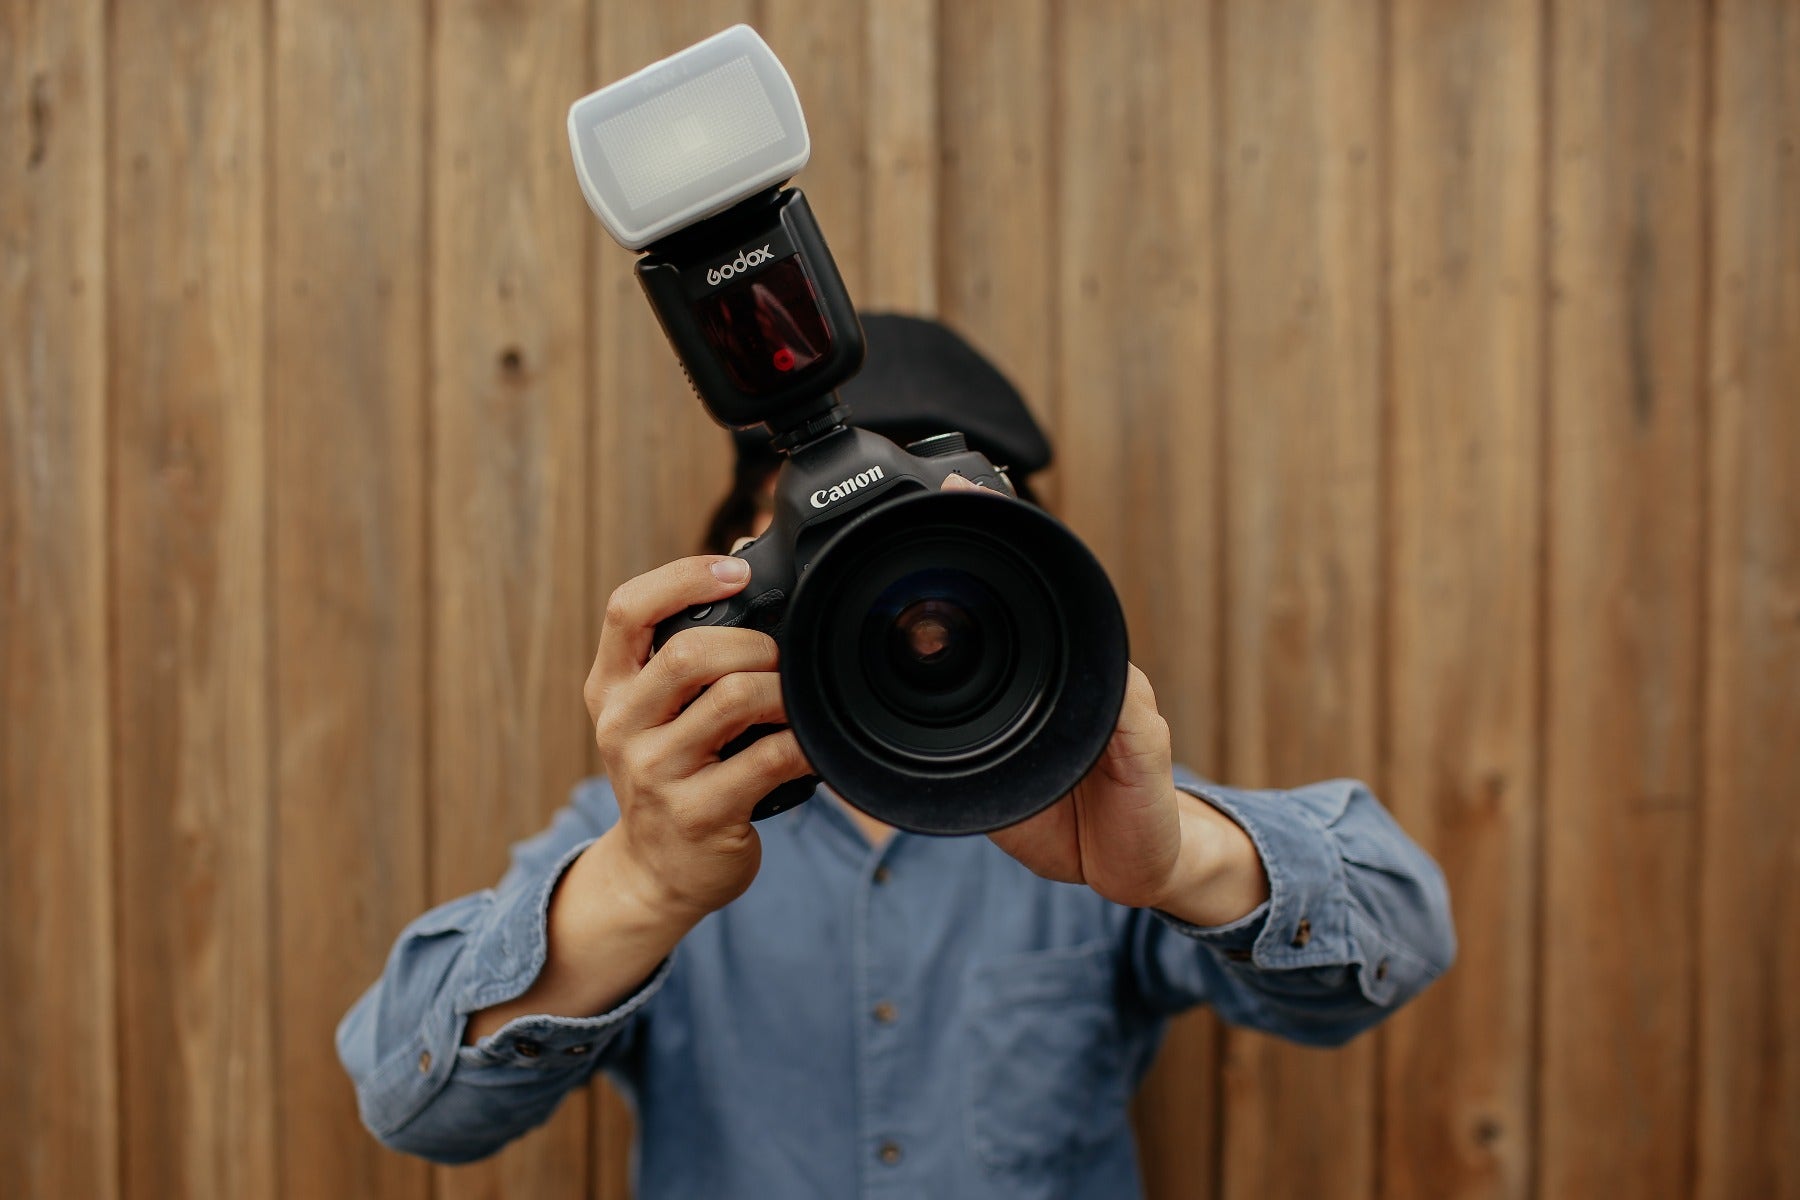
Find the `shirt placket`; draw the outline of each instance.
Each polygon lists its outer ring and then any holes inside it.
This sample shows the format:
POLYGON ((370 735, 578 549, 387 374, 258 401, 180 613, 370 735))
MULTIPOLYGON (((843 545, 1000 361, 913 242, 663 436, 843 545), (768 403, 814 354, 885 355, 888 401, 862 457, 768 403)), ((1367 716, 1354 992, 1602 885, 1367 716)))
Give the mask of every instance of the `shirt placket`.
POLYGON ((857 1136, 862 1196, 877 1197, 915 1190, 909 1161, 919 1129, 907 1112, 903 1077, 912 1005, 901 989, 904 978, 904 929, 893 892, 898 883, 893 859, 901 834, 895 834, 878 850, 871 851, 859 878, 855 910, 856 932, 856 1041, 859 1107, 857 1136))

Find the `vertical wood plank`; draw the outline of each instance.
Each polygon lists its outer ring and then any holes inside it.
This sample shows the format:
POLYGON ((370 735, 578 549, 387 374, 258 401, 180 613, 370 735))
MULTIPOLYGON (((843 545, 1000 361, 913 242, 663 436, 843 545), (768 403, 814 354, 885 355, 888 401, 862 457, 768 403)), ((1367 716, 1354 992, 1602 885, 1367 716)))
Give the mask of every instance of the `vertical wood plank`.
MULTIPOLYGON (((1231 781, 1247 785, 1288 785, 1337 774, 1375 778, 1377 746, 1380 368, 1379 194, 1376 170, 1381 22, 1374 3, 1321 6, 1286 1, 1227 7, 1222 68, 1225 88, 1224 199, 1225 452, 1226 756, 1231 781)), ((1224 1195, 1368 1196, 1374 1187, 1375 1055, 1372 1037, 1333 1051, 1305 1049, 1253 1034, 1230 1034, 1225 1062, 1224 1195)))
POLYGON ((870 77, 876 69, 871 57, 879 51, 871 40, 872 0, 760 0, 757 28, 786 67, 800 97, 812 143, 811 160, 797 180, 815 212, 854 303, 866 306, 874 242, 892 233, 872 229, 870 128, 873 117, 870 77))
POLYGON ((938 309, 939 143, 939 0, 887 0, 870 4, 867 21, 867 133, 868 273, 864 290, 854 296, 864 312, 884 309, 931 315, 938 309))
POLYGON ((279 871, 281 1182, 284 1197, 423 1197, 430 1183, 424 1165, 384 1150, 362 1129, 350 1087, 332 1051, 334 1024, 379 973, 399 930, 426 907, 424 503, 425 203, 424 190, 425 4, 281 0, 274 7, 275 87, 273 121, 272 440, 279 871))
POLYGON ((1539 1186, 1549 1195, 1678 1196, 1688 1192, 1693 1159, 1692 1038, 1699 726, 1702 430, 1698 405, 1702 330, 1702 132, 1705 11, 1689 3, 1645 1, 1607 5, 1560 4, 1552 30, 1548 656, 1539 1186))
MULTIPOLYGON (((597 641, 609 592, 625 580, 670 560, 696 551, 717 496, 711 486, 695 490, 692 480, 730 480, 730 439, 707 415, 688 385, 631 271, 636 258, 595 227, 590 239, 597 248, 593 268, 593 448, 590 456, 591 554, 585 633, 588 659, 597 641)), ((752 0, 699 0, 693 3, 639 9, 603 3, 596 9, 595 28, 597 73, 589 88, 615 80, 739 21, 752 21, 752 0)), ((633 1119, 629 1108, 610 1086, 602 1086, 595 1110, 594 1191, 601 1200, 628 1200, 633 1119)), ((805 70, 760 21, 755 23, 800 85, 805 70)), ((841 257, 837 224, 831 213, 820 213, 826 236, 841 257)), ((812 198, 810 166, 798 180, 812 198)), ((814 163, 820 159, 818 127, 814 125, 814 163)), ((600 766, 589 737, 590 768, 600 766)), ((808 103, 809 125, 816 110, 808 103)))
POLYGON ((123 1180, 128 1196, 233 1197, 274 1193, 275 1122, 268 705, 264 312, 266 32, 263 7, 251 1, 202 5, 130 0, 111 7, 110 382, 114 495, 111 532, 117 594, 113 615, 119 668, 115 680, 123 1180))
MULTIPOLYGON (((1212 5, 1141 1, 1121 7, 1066 3, 1057 12, 1056 418, 1052 436, 1060 455, 1059 506, 1063 516, 1103 561, 1125 605, 1134 660, 1153 681, 1180 760, 1205 773, 1217 774, 1219 477, 1214 468, 1219 410, 1214 340, 1213 105, 1204 64, 1212 60, 1212 5)), ((1213 1196, 1217 1171, 1217 1022, 1198 1012, 1177 1023, 1138 1105, 1136 1123, 1147 1188, 1158 1197, 1213 1196)), ((1029 270, 1016 277, 996 270, 993 286, 1009 298, 1034 286, 1029 270)), ((1050 242, 1021 249, 1041 259, 1050 242)), ((1011 170, 1006 158, 988 169, 1011 170)))
POLYGON ((1387 1028, 1383 1078, 1382 1195, 1428 1198, 1524 1196, 1530 1184, 1538 754, 1536 744, 1541 469, 1542 125, 1541 6, 1534 0, 1489 4, 1401 0, 1393 18, 1389 229, 1392 253, 1387 298, 1392 330, 1388 710, 1387 802, 1402 825, 1438 859, 1449 879, 1462 947, 1457 968, 1387 1028))
POLYGON ((1800 336, 1800 11, 1791 5, 1730 0, 1718 9, 1713 94, 1711 330, 1707 388, 1711 418, 1708 644, 1702 887, 1699 1047, 1698 1194, 1706 1198, 1800 1196, 1800 923, 1800 673, 1800 336))
POLYGON ((115 1197, 118 1193, 118 1107, 113 905, 115 861, 110 816, 108 673, 105 180, 105 45, 101 4, 42 0, 0 7, 0 913, 0 1006, 17 1032, 55 1031, 56 1054, 25 1051, 10 1066, 0 1121, 0 1185, 25 1197, 115 1197))
MULTIPOLYGON (((1044 249, 1054 244, 1057 202, 1052 117, 1056 93, 1051 0, 1002 0, 989 4, 949 4, 942 7, 940 40, 941 204, 938 233, 942 316, 984 351, 1020 389, 1038 422, 1050 433, 1055 433, 1055 269, 1044 249)), ((1054 468, 1033 480, 1034 491, 1047 502, 1054 501, 1054 468)))
MULTIPOLYGON (((592 650, 586 646, 585 513, 588 498, 585 267, 592 220, 575 183, 565 130, 567 105, 590 89, 588 10, 583 0, 525 6, 454 0, 438 6, 433 85, 432 358, 431 434, 432 656, 431 870, 434 902, 489 886, 506 870, 508 843, 538 832, 586 770, 589 733, 580 695, 592 650)), ((576 1197, 587 1193, 588 1102, 586 1092, 569 1096, 546 1125, 480 1165, 437 1171, 438 1197, 576 1197)))

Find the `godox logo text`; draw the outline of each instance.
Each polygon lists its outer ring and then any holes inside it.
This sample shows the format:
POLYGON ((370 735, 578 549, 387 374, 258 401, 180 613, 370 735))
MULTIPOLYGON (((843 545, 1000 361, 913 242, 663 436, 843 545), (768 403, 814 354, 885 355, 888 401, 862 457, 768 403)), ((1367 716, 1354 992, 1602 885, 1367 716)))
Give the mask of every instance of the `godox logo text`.
POLYGON ((768 261, 772 256, 770 245, 766 245, 760 248, 742 251, 732 260, 711 269, 707 273, 706 278, 708 283, 715 286, 753 267, 768 261))

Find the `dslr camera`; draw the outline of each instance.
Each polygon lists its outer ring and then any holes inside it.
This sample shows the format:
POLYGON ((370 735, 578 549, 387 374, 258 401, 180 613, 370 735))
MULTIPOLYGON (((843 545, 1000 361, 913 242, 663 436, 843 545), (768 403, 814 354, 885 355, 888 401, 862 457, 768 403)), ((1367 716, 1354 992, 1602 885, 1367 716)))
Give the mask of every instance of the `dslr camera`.
MULTIPOLYGON (((739 24, 573 103, 567 125, 577 174, 590 207, 620 244, 641 252, 635 274, 707 413, 729 429, 764 426, 780 456, 772 525, 738 553, 751 567, 750 581, 733 597, 669 617, 655 632, 656 648, 687 628, 747 625, 777 639, 787 716, 800 745, 825 782, 852 804, 898 828, 943 835, 983 832, 1024 820, 1069 792, 1098 760, 1115 727, 1125 691, 1128 640, 1120 604, 1099 562, 1067 527, 1027 502, 940 488, 951 473, 1013 497, 1008 475, 952 430, 903 446, 858 427, 835 391, 863 364, 864 332, 813 213, 801 192, 785 185, 809 158, 810 144, 797 93, 781 63, 753 28, 739 24)), ((755 807, 760 820, 811 796, 812 777, 780 786, 755 807)), ((758 725, 723 749, 731 754, 773 728, 758 725)))

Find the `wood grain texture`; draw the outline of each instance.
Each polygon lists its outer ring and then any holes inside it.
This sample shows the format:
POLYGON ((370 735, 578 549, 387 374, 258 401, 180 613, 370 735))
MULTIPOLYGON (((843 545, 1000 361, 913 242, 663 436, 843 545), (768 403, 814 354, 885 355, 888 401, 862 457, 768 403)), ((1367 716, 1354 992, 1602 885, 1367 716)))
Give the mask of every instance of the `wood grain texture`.
POLYGON ((867 19, 867 276, 863 291, 852 295, 860 309, 935 314, 938 308, 940 137, 940 0, 870 0, 867 19))
POLYGON ((408 922, 435 900, 483 886, 597 758, 577 700, 607 594, 628 577, 692 550, 731 463, 728 441, 689 392, 621 251, 584 212, 560 131, 569 99, 742 19, 756 23, 794 75, 815 137, 805 188, 862 306, 940 313, 1014 377, 1062 455, 1033 485, 1105 558, 1184 763, 1245 786, 1362 773, 1449 872, 1462 943, 1457 969, 1376 1036, 1326 1054, 1223 1031, 1204 1011, 1178 1021, 1134 1111, 1150 1196, 1800 1196, 1800 870, 1800 217, 1800 7, 1784 0, 1442 0, 1134 0, 1114 7, 1063 0, 707 0, 703 3, 287 0, 0 0, 0 1003, 34 1042, 0 1085, 0 1195, 352 1197, 629 1195, 630 1111, 602 1085, 490 1165, 440 1172, 380 1148, 361 1126, 331 1033, 408 922))
MULTIPOLYGON (((1214 351, 1212 162, 1214 110, 1206 72, 1194 68, 1211 60, 1211 5, 1105 7, 1067 2, 1056 11, 1057 177, 1056 414, 1051 436, 1060 456, 1058 510, 1104 563, 1126 609, 1133 659, 1151 679, 1181 760, 1204 774, 1217 774, 1218 515, 1221 501, 1216 453, 1220 402, 1214 351)), ((1138 1106, 1136 1124, 1145 1183, 1156 1197, 1211 1196, 1216 1184, 1218 1022, 1207 1013, 1177 1021, 1138 1106)), ((1032 282, 1004 274, 994 284, 1008 295, 1032 282)))
MULTIPOLYGON (((1380 422, 1380 221, 1378 180, 1380 19, 1374 4, 1319 5, 1285 3, 1228 5, 1224 19, 1223 275, 1226 543, 1224 549, 1226 778, 1243 786, 1290 785, 1329 776, 1362 776, 1376 783, 1380 422)), ((1299 1048, 1259 1035, 1233 1032, 1226 1041, 1223 1153, 1224 1196, 1367 1197, 1375 1187, 1375 1059, 1373 1038, 1331 1052, 1299 1048)))
POLYGON ((265 361, 265 25, 262 5, 245 1, 204 6, 139 0, 111 7, 109 390, 112 407, 114 622, 118 670, 114 679, 123 1193, 135 1197, 269 1195, 275 1189, 275 1092, 270 790, 265 361))
POLYGON ((27 1051, 15 1057, 0 1095, 0 1189, 27 1197, 115 1197, 118 1193, 118 1108, 113 897, 116 880, 111 818, 107 529, 105 185, 105 51, 101 4, 47 1, 0 6, 0 1007, 23 1037, 55 1031, 56 1054, 27 1051))
MULTIPOLYGON (((871 81, 879 73, 888 75, 891 87, 904 86, 893 63, 879 69, 871 59, 877 53, 887 54, 893 48, 876 46, 870 29, 877 0, 757 0, 756 27, 788 70, 800 98, 812 142, 811 158, 799 181, 816 215, 853 301, 862 306, 870 292, 874 242, 892 236, 892 231, 871 229, 873 176, 871 169, 871 122, 874 118, 871 81)), ((884 122, 896 119, 891 111, 878 118, 884 122)))
POLYGON ((272 478, 279 858, 280 1082, 283 1194, 287 1197, 424 1197, 431 1181, 423 1165, 380 1148, 358 1121, 352 1090, 333 1052, 333 1027, 381 969, 397 934, 427 906, 425 509, 424 404, 426 208, 424 170, 426 8, 423 3, 283 0, 274 7, 272 347, 272 478))
MULTIPOLYGON (((1055 73, 1052 6, 1048 0, 1005 0, 996 4, 946 4, 940 12, 940 95, 939 286, 941 315, 1005 370, 1044 429, 1055 429, 1055 270, 1043 251, 1055 237, 1055 73)), ((1040 498, 1055 507, 1055 466, 1031 481, 1040 498)))
POLYGON ((1705 798, 1700 930, 1698 1196, 1800 1197, 1800 955, 1794 950, 1800 919, 1800 598, 1800 258, 1800 12, 1795 6, 1734 0, 1718 8, 1712 90, 1711 311, 1707 388, 1711 448, 1705 798))
POLYGON ((1552 31, 1550 230, 1548 649, 1539 1186, 1549 1195, 1684 1196, 1693 1180, 1693 1039, 1700 723, 1702 429, 1699 406, 1703 319, 1702 195, 1705 12, 1689 3, 1559 5, 1552 31))
POLYGON ((1380 1193, 1394 1197, 1523 1196, 1530 1185, 1537 846, 1537 645, 1541 547, 1542 227, 1540 6, 1532 0, 1501 4, 1448 4, 1409 0, 1393 9, 1388 304, 1391 328, 1387 705, 1386 801, 1405 829, 1435 855, 1450 881, 1462 950, 1455 969, 1385 1030, 1380 1193))
MULTIPOLYGON (((508 844, 539 831, 586 770, 589 732, 580 691, 587 667, 585 540, 588 496, 585 265, 594 223, 574 182, 564 121, 570 101, 590 90, 588 16, 584 0, 522 7, 462 0, 437 6, 433 88, 432 209, 431 588, 431 871, 433 899, 439 902, 491 885, 506 869, 508 844)), ((579 1091, 566 1099, 548 1123, 477 1166, 438 1171, 437 1197, 574 1197, 587 1194, 588 1096, 579 1091)))
MULTIPOLYGON (((629 578, 675 558, 698 552, 708 517, 731 476, 732 452, 728 435, 712 422, 690 388, 632 272, 635 257, 597 229, 590 240, 596 247, 592 269, 592 475, 588 484, 591 517, 583 674, 592 659, 610 592, 629 578), (719 485, 693 486, 695 480, 719 481, 719 485)), ((706 0, 696 3, 641 9, 601 4, 596 13, 596 87, 754 15, 750 0, 706 0)), ((629 1165, 634 1126, 630 1108, 609 1084, 600 1083, 594 1111, 593 1192, 603 1200, 626 1200, 630 1195, 629 1165)), ((821 213, 831 245, 838 247, 837 226, 821 213)), ((598 752, 589 736, 589 767, 599 771, 598 752)), ((814 158, 820 154, 815 125, 814 158)))

